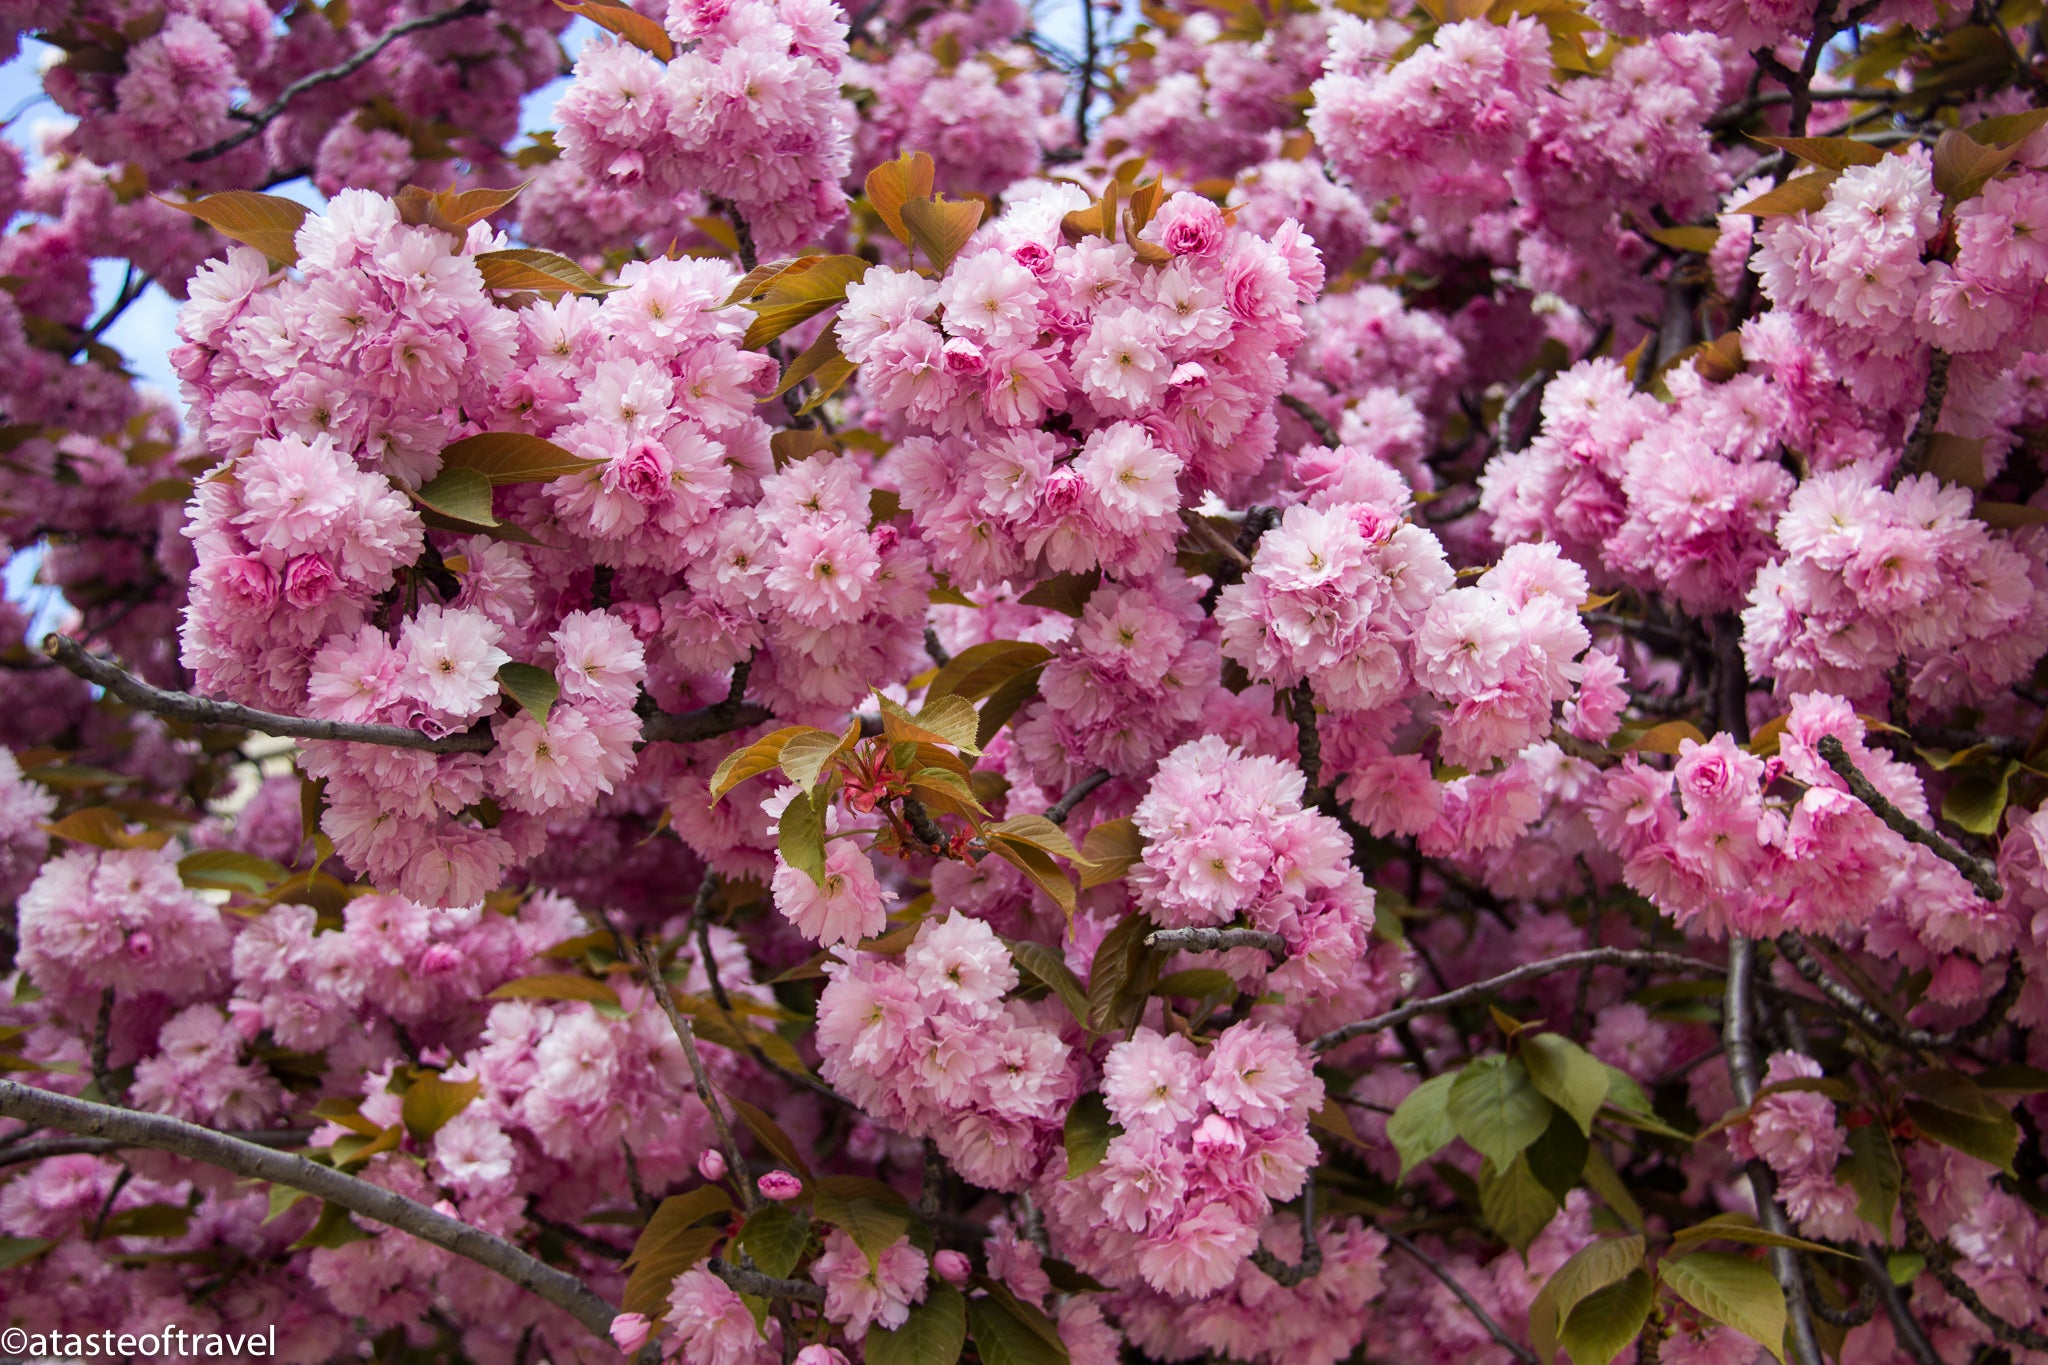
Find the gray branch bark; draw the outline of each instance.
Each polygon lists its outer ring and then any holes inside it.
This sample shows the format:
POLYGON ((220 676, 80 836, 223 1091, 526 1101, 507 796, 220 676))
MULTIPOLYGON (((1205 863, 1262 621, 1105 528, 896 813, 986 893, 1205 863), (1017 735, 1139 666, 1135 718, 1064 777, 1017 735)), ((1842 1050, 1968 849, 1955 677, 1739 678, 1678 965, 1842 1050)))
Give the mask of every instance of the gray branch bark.
POLYGON ((250 1178, 304 1191, 353 1213, 396 1229, 475 1262, 570 1314, 597 1337, 609 1341, 609 1327, 618 1310, 566 1273, 544 1263, 510 1243, 376 1185, 306 1159, 165 1116, 117 1109, 0 1079, 0 1116, 131 1146, 167 1151, 250 1178))

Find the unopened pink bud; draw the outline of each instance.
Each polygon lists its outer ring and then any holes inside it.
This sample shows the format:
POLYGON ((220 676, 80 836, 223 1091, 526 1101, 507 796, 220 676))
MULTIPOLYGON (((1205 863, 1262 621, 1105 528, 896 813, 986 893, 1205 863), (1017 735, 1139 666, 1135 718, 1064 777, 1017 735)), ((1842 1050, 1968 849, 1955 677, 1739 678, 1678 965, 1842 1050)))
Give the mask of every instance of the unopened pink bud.
POLYGON ((936 1252, 932 1259, 932 1267, 941 1279, 956 1287, 962 1286, 971 1278, 972 1268, 969 1258, 963 1253, 956 1250, 947 1249, 936 1252))
POLYGON ((646 1341, 650 1332, 651 1322, 645 1315, 637 1313, 621 1313, 612 1320, 609 1328, 610 1334, 621 1352, 629 1355, 635 1353, 646 1341))
POLYGON ((715 1183, 723 1179, 727 1173, 728 1167, 724 1155, 714 1148, 705 1150, 698 1159, 696 1164, 698 1173, 707 1182, 715 1183))
POLYGON ((784 1170, 774 1170, 759 1177, 757 1184, 762 1195, 777 1202, 786 1202, 800 1196, 802 1192, 802 1181, 796 1176, 784 1170))

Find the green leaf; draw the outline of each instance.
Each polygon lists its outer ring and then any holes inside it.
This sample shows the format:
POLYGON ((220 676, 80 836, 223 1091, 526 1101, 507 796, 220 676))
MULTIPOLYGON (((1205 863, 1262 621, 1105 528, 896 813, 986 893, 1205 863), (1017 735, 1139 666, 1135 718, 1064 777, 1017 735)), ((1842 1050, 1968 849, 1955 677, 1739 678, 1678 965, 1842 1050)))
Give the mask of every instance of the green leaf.
POLYGON ((1630 1228, 1639 1232, 1645 1227, 1645 1217, 1642 1209, 1605 1155, 1596 1147, 1589 1152, 1583 1175, 1586 1185, 1630 1228))
POLYGON ((567 1000, 582 1000, 618 1006, 620 1002, 616 993, 609 985, 589 977, 571 974, 543 973, 514 978, 498 986, 484 997, 488 1000, 524 998, 567 1000))
POLYGON ((1991 501, 1978 501, 1973 510, 1974 517, 1991 528, 2014 530, 2033 525, 2048 523, 2048 509, 2022 504, 1991 501))
POLYGON ((947 1284, 931 1283, 924 1302, 911 1308, 905 1324, 892 1331, 872 1327, 863 1342, 863 1355, 866 1365, 957 1365, 966 1339, 966 1311, 964 1298, 958 1290, 947 1284))
POLYGON ((1674 1236, 1674 1251, 1680 1252, 1709 1240, 1728 1240, 1750 1245, 1783 1247, 1817 1254, 1848 1255, 1823 1244, 1792 1236, 1772 1232, 1759 1226, 1750 1215, 1739 1213, 1725 1213, 1713 1216, 1678 1231, 1674 1236))
POLYGON ((1876 165, 1883 160, 1885 151, 1871 144, 1844 137, 1784 137, 1751 135, 1755 141, 1781 149, 1794 157, 1825 169, 1838 172, 1853 167, 1876 165))
POLYGON ((1590 1141, 1571 1117, 1560 1108, 1554 1110, 1544 1132, 1524 1153, 1532 1173, 1561 1205, 1581 1180, 1590 1152, 1590 1141))
POLYGON ((1458 1073, 1445 1073, 1424 1082, 1404 1098, 1387 1121, 1386 1133, 1401 1160, 1400 1179, 1404 1180, 1411 1171, 1433 1157, 1457 1136, 1449 1115, 1447 1104, 1449 1093, 1458 1078, 1458 1073))
POLYGON ((706 1257, 726 1234, 724 1225, 669 1228, 658 1238, 653 1237, 656 1225, 652 1222, 636 1244, 622 1303, 623 1311, 654 1315, 664 1310, 673 1281, 706 1257))
POLYGON ((1904 1087, 1919 1098, 1908 1099, 1903 1107, 1922 1135, 2012 1173, 2012 1163, 2017 1151, 2018 1129, 2010 1111, 1982 1091, 1973 1079, 1958 1071, 1942 1068, 1918 1072, 1903 1078, 1904 1087))
POLYGON ((1765 1265, 1737 1254, 1703 1251, 1664 1261, 1659 1270, 1664 1284, 1700 1313, 1752 1339, 1781 1361, 1786 1318, 1785 1295, 1771 1271, 1765 1265))
POLYGON ((1902 1174, 1900 1163, 1889 1134, 1881 1125, 1873 1123, 1850 1129, 1847 1136, 1847 1149, 1835 1171, 1838 1180, 1845 1180, 1858 1195, 1857 1215, 1882 1232, 1889 1232, 1901 1190, 1902 1174))
POLYGON ((550 481, 559 477, 598 468, 605 462, 582 458, 547 440, 529 434, 513 432, 485 432, 452 442, 442 450, 442 470, 467 469, 480 474, 495 485, 550 481))
POLYGON ((1996 834, 2008 802, 2010 779, 2020 768, 2018 761, 2009 759, 1997 770, 1977 768, 1965 772, 1949 789, 1942 802, 1941 815, 1943 819, 1973 834, 1989 837, 1996 834))
POLYGON ((907 1210, 867 1197, 846 1198, 821 1182, 813 1194, 812 1212, 817 1219, 844 1230, 874 1265, 882 1253, 906 1235, 911 1225, 907 1210))
POLYGON ((1068 1354, 1064 1347, 1050 1343, 1039 1333, 1023 1322, 1009 1307, 991 1296, 967 1299, 966 1309, 974 1343, 984 1365, 1066 1365, 1068 1354))
POLYGON ((0 1270, 10 1269, 37 1257, 57 1243, 53 1239, 0 1236, 0 1270))
POLYGON ((1606 1101, 1610 1086, 1606 1067, 1583 1048, 1559 1034, 1548 1032, 1522 1038, 1521 1056, 1534 1087, 1576 1121, 1582 1133, 1590 1136, 1593 1118, 1606 1101))
POLYGON ((1119 1131, 1111 1119, 1104 1101, 1098 1093, 1090 1092, 1081 1096, 1068 1111, 1064 1124, 1064 1141, 1067 1158, 1066 1178, 1071 1179, 1095 1169, 1105 1159, 1108 1146, 1119 1131))
POLYGON ((1558 1267, 1532 1301, 1529 1312, 1530 1341, 1540 1361, 1548 1365, 1558 1347, 1557 1334, 1565 1318, 1584 1298, 1642 1269, 1646 1242, 1639 1236, 1599 1239, 1582 1248, 1558 1267))
POLYGON ((787 1278, 800 1260, 810 1234, 809 1220, 786 1205, 770 1203, 758 1208, 748 1219, 738 1238, 738 1243, 763 1273, 778 1278, 787 1278))
POLYGON ((1557 1337, 1575 1365, 1607 1365, 1639 1336, 1655 1301, 1655 1290, 1649 1275, 1639 1267, 1620 1280, 1592 1292, 1568 1312, 1557 1337))
POLYGON ((178 864, 180 878, 186 887, 244 893, 253 897, 267 894, 273 885, 289 876, 287 869, 269 859, 232 849, 201 849, 180 857, 178 864))
POLYGON ((620 287, 597 279, 572 260, 552 252, 529 248, 513 248, 479 253, 472 258, 481 274, 485 288, 492 290, 530 290, 557 298, 567 293, 602 295, 620 287))
POLYGON ((1017 599, 1020 604, 1045 608, 1078 618, 1082 613, 1088 600, 1100 583, 1100 570, 1092 570, 1085 573, 1062 574, 1040 582, 1017 599))
POLYGON ((190 1229, 191 1211, 184 1205, 158 1202, 141 1205, 121 1210, 106 1218, 100 1237, 170 1238, 183 1236, 190 1229))
MULTIPOLYGON (((1095 1033, 1126 1027, 1124 1016, 1132 1012, 1128 1008, 1134 995, 1143 998, 1132 986, 1143 974, 1143 965, 1149 952, 1143 939, 1155 928, 1150 919, 1139 912, 1126 915, 1104 935, 1093 958, 1087 990, 1088 1013, 1087 1026, 1095 1033)), ((1149 994, 1150 982, 1145 982, 1144 994, 1149 994)))
POLYGON ((2028 1095, 2048 1092, 2048 1070, 2025 1064, 2003 1064, 1973 1074, 1971 1078, 1981 1091, 1987 1094, 2028 1095))
POLYGON ((810 730, 791 737, 782 745, 779 762, 784 773, 808 794, 816 788, 826 768, 852 741, 847 735, 835 735, 825 730, 810 730))
POLYGON ((1524 1149, 1542 1135, 1550 1120, 1552 1103, 1537 1091, 1522 1060, 1495 1055, 1475 1059, 1460 1072, 1447 1095, 1446 1108, 1455 1132, 1500 1169, 1507 1168, 1524 1149))
POLYGON ((1172 973, 1161 978, 1154 988, 1154 995, 1188 998, 1198 1000, 1229 995, 1236 991, 1236 983, 1225 971, 1213 968, 1197 968, 1172 973))
POLYGON ((978 741, 984 749, 1025 703, 1038 696, 1043 665, 1026 670, 1011 677, 990 694, 980 711, 978 741))
POLYGON ((2048 109, 2035 109, 2019 113, 1988 118, 1961 130, 1965 135, 1984 145, 2002 147, 2013 145, 2023 141, 2048 123, 2048 109))
POLYGON ((757 1106, 727 1091, 723 1091, 730 1107, 742 1120, 764 1147, 808 1185, 814 1183, 811 1171, 802 1152, 775 1120, 757 1106))
POLYGON ((814 799, 813 794, 800 792, 787 805, 778 821, 777 850, 783 862, 806 873, 815 884, 823 886, 825 874, 825 819, 827 803, 814 799))
POLYGON ((971 646, 955 655, 936 672, 926 689, 927 700, 953 694, 971 702, 984 699, 1013 677, 1045 663, 1053 656, 1045 645, 1007 640, 996 640, 971 646))
POLYGON ((1504 1170, 1495 1169, 1490 1162, 1483 1165, 1480 1180, 1480 1208, 1486 1223, 1519 1252, 1524 1252, 1557 1213, 1559 1205, 1530 1169, 1526 1156, 1518 1154, 1504 1170))
POLYGON ((518 703, 522 710, 545 724, 552 706, 559 695, 559 687, 553 674, 548 670, 525 663, 509 662, 499 668, 496 676, 502 691, 518 703))
POLYGON ((309 1196, 307 1192, 279 1184, 271 1184, 268 1189, 268 1209, 264 1223, 272 1221, 309 1196))
POLYGON ((402 1119, 405 1127, 418 1142, 425 1143, 451 1119, 464 1110, 481 1093, 482 1083, 478 1078, 460 1082, 449 1081, 437 1075, 428 1074, 415 1079, 405 1093, 402 1106, 402 1119))
POLYGON ((353 1223, 347 1210, 338 1205, 323 1201, 319 1218, 310 1230, 291 1245, 290 1250, 313 1248, 337 1248, 351 1243, 369 1239, 374 1236, 353 1223))
POLYGON ((255 248, 271 260, 287 266, 296 264, 298 257, 295 235, 310 212, 305 206, 284 197, 239 190, 229 190, 212 194, 188 204, 158 197, 159 201, 201 220, 225 236, 255 248))
POLYGON ((1713 249, 1719 238, 1719 228, 1710 226, 1679 226, 1647 230, 1646 235, 1660 244, 1677 251, 1705 254, 1713 249))
POLYGON ((915 717, 905 708, 883 694, 875 693, 882 717, 884 737, 893 742, 922 743, 951 746, 971 754, 978 754, 979 718, 971 702, 957 696, 946 696, 930 699, 915 717))
POLYGON ((455 521, 473 526, 494 527, 498 525, 493 511, 492 484, 488 477, 471 469, 456 467, 446 469, 412 492, 413 499, 422 505, 455 521))
POLYGON ((1976 196, 1987 182, 2010 165, 2017 151, 2017 146, 2003 147, 1987 146, 1960 132, 1947 129, 1936 139, 1932 155, 1934 185, 1945 199, 1945 216, 1958 205, 1976 196))
POLYGON ((663 1200, 649 1220, 624 1264, 631 1267, 656 1250, 665 1240, 712 1217, 730 1213, 733 1207, 732 1200, 722 1187, 707 1184, 663 1200))
POLYGON ((783 748, 791 739, 804 734, 830 735, 827 731, 807 726, 792 726, 779 729, 727 756, 714 773, 710 786, 714 805, 742 781, 780 766, 783 748))
POLYGON ((1089 865, 1081 869, 1081 886, 1085 889, 1117 880, 1142 859, 1145 839, 1129 817, 1107 820, 1091 828, 1081 842, 1080 851, 1089 865))
POLYGON ((1088 1011, 1086 993, 1079 980, 1058 952, 1041 944, 1027 940, 1005 940, 1012 959, 1020 971, 1051 989, 1059 998, 1077 1022, 1085 1022, 1088 1011))

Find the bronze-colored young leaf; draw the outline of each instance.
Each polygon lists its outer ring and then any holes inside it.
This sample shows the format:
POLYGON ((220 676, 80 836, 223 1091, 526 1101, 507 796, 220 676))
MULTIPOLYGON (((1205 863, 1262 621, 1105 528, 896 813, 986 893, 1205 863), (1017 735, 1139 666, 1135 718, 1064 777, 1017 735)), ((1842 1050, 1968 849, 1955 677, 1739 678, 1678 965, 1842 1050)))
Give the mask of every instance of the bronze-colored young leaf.
POLYGON ((1751 135, 1753 140, 1782 150, 1794 157, 1827 170, 1839 172, 1851 167, 1875 165, 1883 160, 1885 153, 1881 148, 1846 137, 1788 137, 1751 135))
POLYGON ((792 428, 775 432, 770 439, 771 459, 778 470, 821 453, 837 454, 839 447, 830 434, 818 429, 792 428))
POLYGON ((548 251, 528 248, 512 248, 479 253, 473 258, 486 288, 499 291, 528 290, 555 297, 568 293, 599 295, 619 287, 599 280, 570 259, 548 251))
POLYGON ((491 1000, 522 998, 593 1001, 617 1006, 619 1002, 616 992, 609 986, 590 977, 571 974, 544 973, 513 978, 493 989, 485 998, 491 1000))
POLYGON ((1084 889, 1116 880, 1143 858, 1144 838, 1130 818, 1120 818, 1103 822, 1090 829, 1081 841, 1080 852, 1086 865, 1080 868, 1081 884, 1084 889))
POLYGON ((926 688, 927 699, 956 694, 971 702, 982 700, 1011 678, 1050 659, 1052 652, 1042 644, 1009 640, 996 640, 979 643, 960 651, 938 670, 926 688))
POLYGON ((663 25, 617 0, 555 0, 561 8, 586 18, 665 63, 671 61, 675 55, 673 41, 663 25))
POLYGON ((912 242, 940 272, 947 268, 979 227, 986 206, 974 200, 957 202, 940 199, 912 199, 902 206, 901 217, 912 242))
POLYGON ((482 1081, 475 1078, 460 1082, 447 1080, 438 1075, 428 1074, 416 1078, 406 1090, 402 1103, 402 1120, 406 1129, 418 1142, 425 1143, 449 1121, 464 1110, 482 1092, 482 1081))
POLYGON ((238 892, 254 897, 265 895, 289 874, 285 868, 271 859, 233 849, 200 849, 179 858, 178 867, 181 880, 190 888, 238 892))
POLYGON ((1837 176, 1836 172, 1822 170, 1795 177, 1733 208, 1729 212, 1759 217, 1768 217, 1819 211, 1827 203, 1827 193, 1837 176))
POLYGON ((756 314, 741 343, 748 348, 759 348, 802 322, 845 300, 846 286, 863 278, 871 263, 854 256, 836 255, 815 258, 811 264, 800 269, 794 267, 776 276, 758 296, 744 305, 756 314))
POLYGON ((835 325, 824 328, 810 345, 789 363, 775 389, 758 401, 765 402, 779 399, 799 383, 817 373, 832 360, 845 360, 840 349, 835 325))
POLYGON ((749 778, 774 769, 780 765, 784 747, 791 739, 804 734, 830 735, 811 726, 792 726, 779 729, 727 756, 715 772, 709 785, 714 805, 735 787, 749 778))
POLYGON ((189 203, 160 198, 161 202, 203 221, 224 235, 258 250, 271 260, 284 265, 295 265, 298 259, 295 235, 310 212, 304 205, 279 196, 240 190, 221 191, 189 203))
POLYGON ((2010 164, 2017 153, 2017 146, 2000 147, 1988 146, 1960 132, 1948 129, 1937 138, 1933 152, 1933 176, 1936 189, 1943 195, 1946 211, 1953 212, 1954 207, 1976 196, 1987 182, 2010 164))
POLYGON ((866 176, 865 187, 868 201, 891 233, 907 247, 911 244, 910 234, 901 212, 907 202, 931 198, 935 182, 935 163, 930 155, 920 152, 906 152, 895 160, 878 166, 866 176))

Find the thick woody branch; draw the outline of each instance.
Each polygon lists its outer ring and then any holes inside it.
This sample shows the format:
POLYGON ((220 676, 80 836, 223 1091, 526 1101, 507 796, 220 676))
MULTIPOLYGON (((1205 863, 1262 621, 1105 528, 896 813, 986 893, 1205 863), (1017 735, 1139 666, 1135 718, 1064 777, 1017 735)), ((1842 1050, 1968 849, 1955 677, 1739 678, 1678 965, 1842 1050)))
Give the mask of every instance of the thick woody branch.
POLYGON ((1906 1227, 1909 1246, 1925 1257, 1927 1269, 1947 1293, 1987 1327, 1999 1342, 2037 1352, 2048 1351, 2048 1334, 2005 1319, 1985 1304, 1974 1288, 1955 1271, 1956 1251, 1944 1240, 1935 1237, 1925 1225, 1908 1181, 1901 1189, 1900 1210, 1906 1227))
MULTIPOLYGON (((1731 941, 1725 994, 1722 1037, 1731 1089, 1737 1105, 1746 1107, 1754 1102, 1758 1088, 1758 1057, 1754 1038, 1753 993, 1756 958, 1754 941, 1736 935, 1731 941)), ((1823 1365, 1796 1253, 1784 1246, 1769 1247, 1769 1263, 1784 1295, 1787 1310, 1789 1354, 1796 1365, 1823 1365)), ((1790 1236, 1791 1228, 1776 1198, 1773 1172, 1760 1158, 1753 1158, 1745 1167, 1762 1227, 1780 1237, 1790 1236)))
POLYGON ((487 13, 490 0, 466 0, 452 9, 396 23, 367 46, 335 66, 311 73, 289 84, 269 105, 255 114, 235 110, 234 116, 247 121, 248 127, 186 157, 187 162, 200 163, 220 157, 259 136, 267 126, 281 116, 294 99, 312 89, 348 77, 373 60, 394 41, 410 34, 487 13))
MULTIPOLYGON (((53 633, 44 638, 43 651, 58 664, 129 705, 164 718, 197 725, 234 727, 287 738, 375 744, 440 754, 490 752, 495 740, 487 724, 438 738, 402 726, 332 721, 273 713, 229 702, 153 687, 110 661, 89 653, 76 639, 53 633)), ((691 742, 715 737, 768 720, 771 714, 763 707, 730 699, 683 713, 654 712, 642 717, 643 742, 691 742)))
POLYGON ((1819 755, 1849 787, 1850 792, 1866 805, 1892 830, 1908 841, 1926 848, 1956 868, 1986 901, 1996 902, 2003 898, 2004 890, 1992 865, 1963 851, 1939 834, 1915 822, 1879 792, 1850 760, 1839 738, 1827 734, 1815 745, 1819 755))
POLYGON ((595 1335, 604 1339, 617 1310, 570 1275, 540 1261, 510 1243, 369 1182, 300 1157, 165 1116, 119 1109, 0 1080, 0 1115, 126 1146, 168 1151, 249 1178, 304 1191, 359 1216, 379 1222, 482 1265, 571 1315, 595 1335))
POLYGON ((1865 1273, 1893 1326, 1895 1340, 1917 1365, 1941 1365, 1939 1357, 1934 1351, 1918 1321, 1913 1317, 1898 1286, 1892 1279, 1886 1259, 1874 1244, 1864 1242, 1860 1251, 1865 1273))
MULTIPOLYGON (((108 1138, 92 1137, 26 1139, 0 1147, 0 1167, 71 1155, 111 1155, 134 1145, 108 1138)), ((311 1136, 312 1129, 291 1129, 254 1131, 224 1135, 259 1146, 271 1148, 292 1148, 304 1146, 311 1136)))
POLYGON ((75 639, 55 633, 45 636, 42 647, 47 655, 78 677, 100 686, 126 704, 165 718, 198 725, 227 726, 298 739, 358 742, 437 753, 486 752, 494 743, 487 726, 438 739, 402 726, 348 723, 281 715, 227 702, 156 688, 108 661, 87 652, 75 639))
POLYGON ((705 1268, 736 1291, 762 1298, 779 1299, 822 1305, 825 1300, 825 1289, 816 1283, 772 1277, 757 1271, 732 1265, 716 1256, 705 1261, 705 1268))
POLYGON ((1183 928, 1157 931, 1147 936, 1146 945, 1165 949, 1191 951, 1226 951, 1239 948, 1255 948, 1263 950, 1279 959, 1286 955, 1285 939, 1278 933, 1246 928, 1183 928))
POLYGON ((1557 972, 1590 966, 1623 966, 1690 974, 1724 975, 1726 967, 1673 953, 1611 948, 1598 948, 1577 951, 1515 968, 1511 971, 1432 997, 1414 1001, 1387 1012, 1331 1030, 1317 1038, 1311 1046, 1317 1052, 1326 1051, 1358 1037, 1398 1026, 1424 1014, 1440 1012, 1485 999, 1513 985, 1557 972))
POLYGON ((1949 387, 1950 354, 1937 349, 1932 354, 1926 389, 1899 466, 1899 475, 1903 477, 1919 473, 1929 452, 1949 387))

